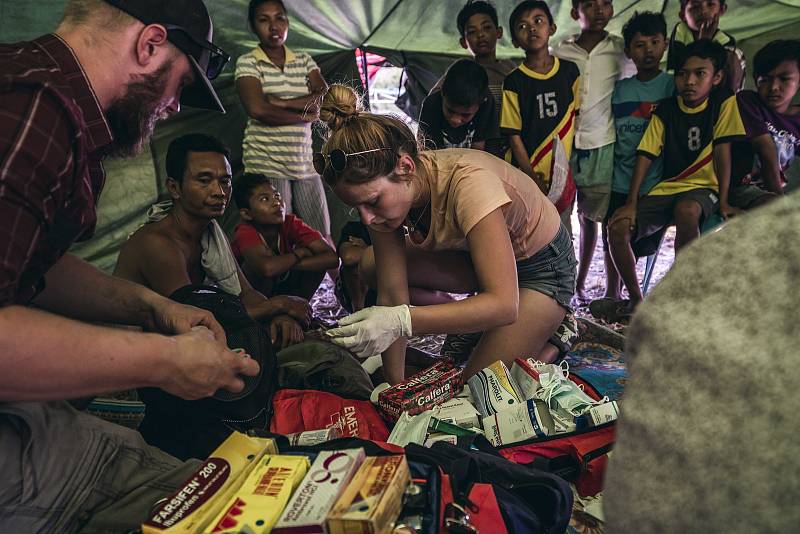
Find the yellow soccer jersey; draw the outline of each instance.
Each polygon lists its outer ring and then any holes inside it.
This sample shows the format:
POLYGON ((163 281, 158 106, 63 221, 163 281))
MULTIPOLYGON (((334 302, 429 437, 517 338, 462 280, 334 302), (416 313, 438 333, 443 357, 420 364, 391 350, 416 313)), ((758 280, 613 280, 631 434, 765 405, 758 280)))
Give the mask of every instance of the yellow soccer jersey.
POLYGON ((691 109, 685 106, 680 96, 662 101, 654 112, 650 123, 637 149, 637 154, 653 159, 663 154, 663 179, 647 194, 654 195, 670 195, 700 188, 719 190, 719 183, 713 165, 713 147, 718 144, 733 141, 744 137, 745 131, 739 112, 735 95, 724 89, 718 89, 719 94, 713 94, 700 106, 691 109))
MULTIPOLYGON (((542 173, 549 182, 552 170, 552 158, 553 138, 558 134, 566 150, 568 159, 572 149, 576 115, 579 108, 579 90, 580 76, 578 67, 572 62, 555 58, 551 71, 543 75, 528 68, 523 64, 509 74, 505 79, 503 87, 500 130, 503 135, 520 135, 530 159, 534 171, 542 173)), ((506 161, 512 162, 511 150, 506 153, 506 161)))

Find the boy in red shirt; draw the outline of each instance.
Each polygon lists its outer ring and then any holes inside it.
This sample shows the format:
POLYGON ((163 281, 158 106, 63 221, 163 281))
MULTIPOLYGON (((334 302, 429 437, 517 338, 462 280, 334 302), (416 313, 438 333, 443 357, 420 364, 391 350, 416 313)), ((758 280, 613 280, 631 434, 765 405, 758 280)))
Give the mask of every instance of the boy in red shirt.
POLYGON ((309 226, 294 214, 285 214, 285 206, 280 194, 264 175, 245 172, 235 186, 233 194, 243 222, 236 227, 232 247, 234 253, 248 279, 256 289, 266 296, 284 294, 297 296, 308 299, 316 292, 327 270, 339 267, 339 259, 332 247, 322 239, 321 234, 309 226))

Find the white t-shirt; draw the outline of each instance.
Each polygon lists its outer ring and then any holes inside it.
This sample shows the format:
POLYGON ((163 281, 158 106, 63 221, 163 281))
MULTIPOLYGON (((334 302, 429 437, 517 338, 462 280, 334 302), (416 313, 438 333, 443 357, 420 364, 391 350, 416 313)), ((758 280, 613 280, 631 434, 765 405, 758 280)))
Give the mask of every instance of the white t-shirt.
POLYGON ((576 34, 562 41, 552 49, 552 54, 560 58, 574 62, 579 68, 581 75, 581 106, 575 133, 575 148, 587 150, 605 146, 615 141, 615 131, 611 103, 611 99, 616 81, 636 74, 635 66, 624 54, 624 40, 620 36, 609 34, 589 52, 575 43, 579 36, 576 34))

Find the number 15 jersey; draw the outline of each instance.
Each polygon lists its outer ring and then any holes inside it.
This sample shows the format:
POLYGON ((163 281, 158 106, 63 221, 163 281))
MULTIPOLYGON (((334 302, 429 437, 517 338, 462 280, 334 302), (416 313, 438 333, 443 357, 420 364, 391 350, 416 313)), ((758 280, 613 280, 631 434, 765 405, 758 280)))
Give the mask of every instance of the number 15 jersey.
MULTIPOLYGON (((552 69, 546 74, 538 73, 522 64, 504 79, 500 127, 502 135, 520 135, 534 171, 543 173, 548 182, 552 171, 552 155, 553 139, 557 134, 563 144, 569 159, 572 149, 576 115, 579 108, 579 93, 580 73, 575 63, 555 57, 552 69)), ((506 152, 506 160, 511 162, 511 151, 506 152)))
POLYGON ((726 89, 717 89, 697 108, 687 108, 680 96, 664 100, 657 107, 638 147, 637 154, 653 159, 663 154, 663 177, 648 194, 653 195, 670 195, 701 188, 707 188, 719 192, 719 181, 714 169, 713 150, 715 145, 730 142, 744 137, 745 131, 739 112, 735 95, 726 89))

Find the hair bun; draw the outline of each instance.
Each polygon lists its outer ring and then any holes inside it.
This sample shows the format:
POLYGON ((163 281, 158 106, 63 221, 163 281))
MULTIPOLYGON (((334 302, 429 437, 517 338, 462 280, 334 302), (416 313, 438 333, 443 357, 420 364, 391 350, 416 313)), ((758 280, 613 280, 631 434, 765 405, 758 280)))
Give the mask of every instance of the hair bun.
POLYGON ((321 121, 327 124, 328 128, 334 131, 340 129, 352 119, 357 116, 362 109, 361 100, 352 88, 339 84, 333 84, 329 88, 322 101, 319 116, 321 121))

